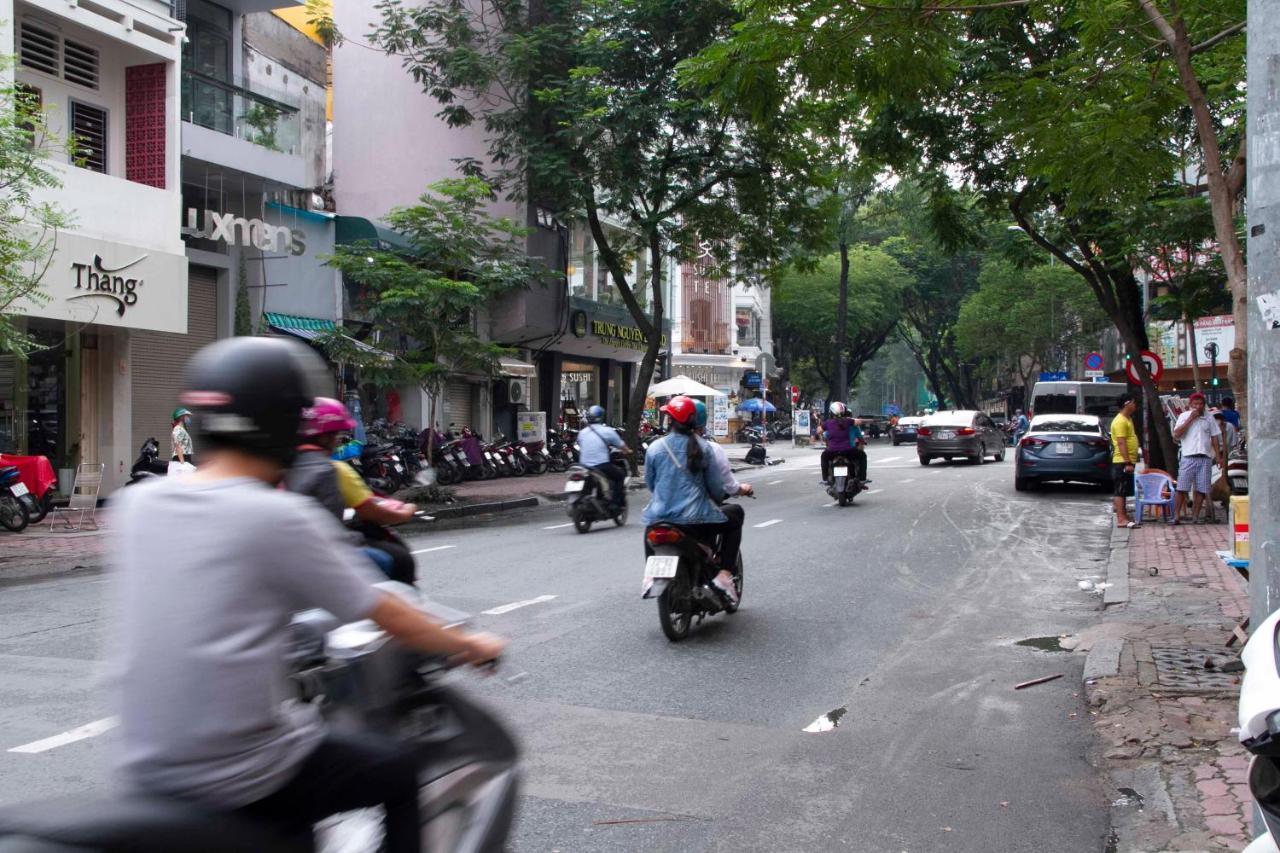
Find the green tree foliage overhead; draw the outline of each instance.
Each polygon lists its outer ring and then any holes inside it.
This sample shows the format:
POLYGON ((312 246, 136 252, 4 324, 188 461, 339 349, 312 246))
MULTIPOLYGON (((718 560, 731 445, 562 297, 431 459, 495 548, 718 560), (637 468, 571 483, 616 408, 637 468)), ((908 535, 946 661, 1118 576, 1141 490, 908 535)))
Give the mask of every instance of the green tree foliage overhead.
POLYGON ((1038 371, 1070 369, 1069 362, 1080 347, 1090 345, 1107 323, 1106 317, 1078 274, 1060 265, 1043 265, 1021 268, 1002 258, 989 258, 983 263, 978 279, 978 290, 966 298, 960 309, 956 330, 957 345, 966 359, 985 362, 1000 371, 1018 376, 1028 396, 1038 371))
MULTIPOLYGON (((832 255, 822 259, 812 269, 790 270, 782 275, 772 295, 774 331, 781 348, 781 355, 789 362, 809 362, 826 387, 831 388, 840 368, 837 346, 838 328, 837 323, 841 273, 841 255, 832 255)), ((899 320, 902 294, 911 284, 910 274, 884 250, 857 244, 848 250, 848 309, 845 327, 846 343, 844 368, 848 384, 855 384, 862 367, 893 333, 899 320)), ((838 398, 847 399, 848 391, 846 387, 838 398)))
POLYGON ((563 223, 585 221, 619 295, 649 343, 633 389, 627 427, 635 433, 659 350, 664 314, 662 275, 669 253, 688 260, 700 245, 710 247, 725 274, 757 282, 768 281, 780 266, 786 246, 826 224, 811 204, 805 136, 783 109, 763 121, 748 121, 745 113, 705 98, 706 91, 679 79, 679 65, 730 34, 739 17, 734 4, 720 0, 555 0, 528 4, 511 0, 400 2, 383 0, 378 5, 381 20, 369 38, 377 46, 401 58, 408 73, 443 106, 439 114, 453 126, 483 126, 489 143, 489 168, 472 159, 459 164, 473 173, 487 170, 503 194, 531 202, 563 223), (638 251, 647 254, 648 281, 636 282, 625 259, 638 251), (622 229, 605 228, 610 219, 622 229), (647 301, 636 295, 647 288, 647 301))
MULTIPOLYGON (((50 163, 51 154, 64 149, 63 144, 49 133, 39 98, 10 80, 0 85, 0 353, 23 355, 31 349, 33 343, 16 325, 11 311, 25 302, 44 303, 49 298, 41 291, 41 282, 51 260, 58 231, 68 226, 70 218, 55 205, 42 199, 43 192, 60 187, 60 180, 50 163)), ((0 72, 9 72, 12 62, 6 59, 0 63, 0 72)))
MULTIPOLYGON (((336 360, 358 362, 374 375, 414 381, 431 394, 431 421, 435 423, 435 407, 449 377, 456 374, 497 375, 499 357, 509 351, 487 339, 481 330, 480 313, 497 296, 547 280, 548 269, 524 253, 525 230, 509 220, 488 215, 485 208, 491 197, 491 187, 477 178, 464 178, 434 182, 416 205, 392 210, 385 222, 405 238, 408 248, 395 250, 363 245, 343 246, 328 260, 347 280, 364 288, 359 310, 373 323, 386 354, 371 354, 355 348, 330 352, 336 360)), ((343 339, 337 338, 328 345, 338 347, 343 339)))

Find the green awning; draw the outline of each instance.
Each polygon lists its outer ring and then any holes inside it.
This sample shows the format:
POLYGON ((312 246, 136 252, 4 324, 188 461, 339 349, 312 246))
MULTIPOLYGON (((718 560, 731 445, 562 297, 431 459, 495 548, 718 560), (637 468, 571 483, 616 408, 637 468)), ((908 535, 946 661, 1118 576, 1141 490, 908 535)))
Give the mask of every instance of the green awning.
POLYGON ((336 246, 353 245, 367 245, 390 251, 410 251, 412 247, 408 240, 399 233, 362 217, 338 215, 335 219, 336 226, 335 241, 336 246))
MULTIPOLYGON (((275 331, 310 341, 314 341, 339 331, 335 321, 269 312, 264 312, 263 317, 269 327, 275 331)), ((342 335, 359 349, 389 359, 389 354, 347 335, 342 335)))

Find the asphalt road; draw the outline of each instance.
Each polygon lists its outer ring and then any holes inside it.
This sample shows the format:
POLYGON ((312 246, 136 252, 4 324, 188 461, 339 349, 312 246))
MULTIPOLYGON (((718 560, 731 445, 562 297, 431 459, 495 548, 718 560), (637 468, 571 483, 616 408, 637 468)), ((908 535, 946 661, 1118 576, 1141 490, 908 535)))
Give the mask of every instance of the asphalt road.
MULTIPOLYGON (((416 538, 423 587, 442 602, 477 614, 476 623, 512 639, 508 664, 495 678, 458 677, 508 720, 523 742, 527 782, 513 848, 519 851, 939 851, 1073 853, 1105 849, 1106 803, 1088 755, 1092 725, 1078 689, 1083 657, 1016 645, 1022 639, 1073 633, 1096 620, 1098 600, 1078 590, 1077 580, 1103 575, 1110 523, 1104 494, 1081 488, 1015 494, 1010 463, 918 465, 912 446, 871 449, 872 490, 850 508, 835 507, 817 484, 817 453, 801 452, 785 464, 740 475, 756 485, 761 499, 747 502, 745 595, 740 613, 706 620, 684 643, 671 644, 661 635, 654 602, 639 599, 643 559, 638 511, 626 528, 601 527, 579 536, 556 507, 489 525, 461 524, 416 538), (1059 673, 1063 679, 1015 692, 1017 682, 1059 673)), ((89 576, 0 587, 0 803, 105 786, 112 739, 101 685, 105 577, 89 576)))

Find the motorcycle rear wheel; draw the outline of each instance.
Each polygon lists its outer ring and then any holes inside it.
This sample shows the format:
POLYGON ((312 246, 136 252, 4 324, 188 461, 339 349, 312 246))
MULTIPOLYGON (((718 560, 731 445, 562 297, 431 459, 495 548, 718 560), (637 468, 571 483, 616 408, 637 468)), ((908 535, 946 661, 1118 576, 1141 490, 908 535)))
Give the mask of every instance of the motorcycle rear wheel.
POLYGON ((20 532, 26 528, 31 520, 28 511, 19 501, 9 494, 0 496, 0 526, 14 532, 20 532))
POLYGON ((692 614, 687 610, 679 610, 673 603, 673 585, 668 585, 658 597, 658 614, 662 631, 669 641, 677 642, 687 637, 692 621, 692 614))
POLYGON ((34 513, 29 513, 29 520, 31 524, 38 524, 47 517, 48 513, 52 507, 52 490, 48 490, 43 497, 35 502, 36 509, 34 513))
POLYGON ((617 527, 622 527, 626 525, 628 517, 628 510, 626 505, 624 505, 619 512, 615 513, 612 518, 617 527))
POLYGON ((574 527, 579 534, 585 534, 590 531, 592 524, 592 520, 588 518, 583 513, 579 513, 573 516, 574 527))
POLYGON ((540 454, 536 454, 531 457, 529 462, 530 472, 533 475, 541 475, 547 473, 549 468, 549 464, 548 459, 540 454))

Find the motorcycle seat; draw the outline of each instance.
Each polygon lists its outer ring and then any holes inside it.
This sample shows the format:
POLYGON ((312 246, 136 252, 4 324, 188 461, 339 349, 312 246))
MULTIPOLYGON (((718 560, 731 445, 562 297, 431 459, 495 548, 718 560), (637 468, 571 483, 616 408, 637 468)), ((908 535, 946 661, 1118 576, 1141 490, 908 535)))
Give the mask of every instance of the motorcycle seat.
POLYGON ((171 853, 179 850, 189 853, 311 853, 315 847, 310 833, 290 836, 273 826, 236 815, 212 812, 188 803, 160 798, 130 796, 112 799, 91 799, 83 797, 63 797, 0 809, 0 853, 150 853, 171 853))

